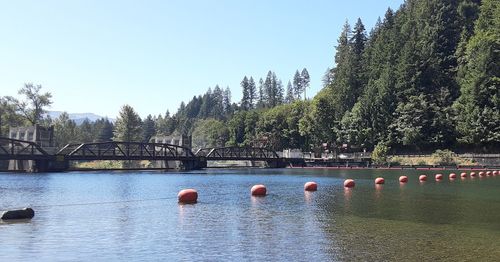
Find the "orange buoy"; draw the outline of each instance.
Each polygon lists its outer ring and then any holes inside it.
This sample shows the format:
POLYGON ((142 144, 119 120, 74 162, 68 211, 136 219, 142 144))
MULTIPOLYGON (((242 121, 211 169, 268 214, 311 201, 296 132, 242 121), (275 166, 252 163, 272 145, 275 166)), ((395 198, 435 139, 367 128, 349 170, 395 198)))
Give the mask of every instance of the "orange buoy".
POLYGON ((476 173, 475 172, 471 172, 470 175, 472 177, 476 177, 476 173))
POLYGON ((479 171, 479 176, 482 177, 486 176, 485 175, 485 174, 482 170, 480 173, 479 171))
POLYGON ((492 176, 492 172, 491 171, 487 171, 486 174, 488 176, 492 176))
POLYGON ((406 176, 400 176, 399 178, 399 182, 402 183, 407 183, 408 181, 408 177, 406 176))
POLYGON ((197 202, 198 194, 196 190, 192 189, 183 189, 185 190, 181 190, 178 194, 178 199, 179 203, 189 204, 193 204, 197 202))
POLYGON ((344 187, 351 188, 355 186, 355 181, 352 179, 346 179, 344 182, 344 187))
POLYGON ((375 180, 375 184, 384 184, 385 183, 385 179, 381 177, 377 177, 375 180))
POLYGON ((498 170, 497 172, 496 170, 492 172, 493 176, 499 175, 498 174, 498 170))
POLYGON ((426 181, 427 180, 427 176, 425 175, 420 175, 419 178, 420 181, 426 181))
POLYGON ((443 179, 443 175, 441 174, 436 174, 435 177, 436 180, 440 180, 443 179))
POLYGON ((304 189, 306 191, 317 191, 317 183, 315 182, 307 182, 306 184, 305 182, 304 189))
POLYGON ((258 185, 254 185, 251 189, 251 195, 254 196, 265 196, 267 192, 265 185, 260 184, 258 185))
POLYGON ((463 174, 462 172, 460 176, 462 177, 460 178, 466 178, 467 177, 467 173, 463 172, 463 174))
POLYGON ((455 179, 457 177, 455 173, 450 173, 449 176, 450 179, 455 179))

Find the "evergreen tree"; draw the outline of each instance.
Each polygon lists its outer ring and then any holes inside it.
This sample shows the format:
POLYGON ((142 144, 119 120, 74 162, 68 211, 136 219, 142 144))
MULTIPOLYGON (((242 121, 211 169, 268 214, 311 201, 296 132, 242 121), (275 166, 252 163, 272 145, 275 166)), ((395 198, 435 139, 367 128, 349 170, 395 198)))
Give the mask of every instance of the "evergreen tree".
POLYGON ((276 102, 277 105, 283 104, 285 100, 285 91, 281 80, 279 79, 277 79, 276 84, 276 91, 277 95, 276 102))
POLYGON ((302 78, 300 73, 299 70, 296 70, 293 80, 293 91, 295 96, 297 100, 300 100, 301 98, 301 94, 303 90, 303 88, 302 84, 303 84, 302 78))
POLYGON ((352 45, 352 49, 353 53, 357 56, 356 58, 360 59, 363 52, 365 48, 365 46, 367 39, 365 28, 360 18, 359 17, 354 27, 350 41, 352 45))
POLYGON ((259 92, 257 106, 257 108, 261 108, 265 107, 265 101, 267 100, 265 96, 264 86, 264 82, 262 78, 261 79, 260 77, 258 90, 259 92))
POLYGON ((78 143, 78 130, 75 121, 71 120, 67 112, 63 112, 54 122, 54 136, 55 144, 57 148, 61 148, 68 144, 73 143, 78 143))
POLYGON ((231 92, 229 88, 230 87, 226 87, 223 94, 223 107, 224 113, 227 117, 228 116, 232 114, 231 101, 231 92))
POLYGON ((258 101, 257 92, 257 88, 253 78, 251 76, 248 82, 248 91, 249 103, 250 109, 253 109, 255 105, 258 101))
POLYGON ((333 70, 335 76, 331 85, 327 89, 332 94, 330 104, 331 102, 334 109, 331 113, 333 115, 337 122, 340 122, 345 113, 351 109, 357 99, 358 93, 354 88, 355 76, 354 72, 351 45, 349 41, 351 34, 351 29, 349 23, 346 21, 338 41, 337 51, 335 55, 335 61, 337 65, 333 70))
POLYGON ((100 124, 98 128, 97 129, 97 133, 96 142, 107 142, 112 141, 113 135, 113 124, 106 118, 104 119, 98 120, 98 121, 100 124))
MULTIPOLYGON (((479 15, 479 9, 481 0, 461 0, 458 8, 458 12, 460 19, 460 25, 461 29, 460 40, 457 47, 456 55, 459 68, 464 68, 466 62, 466 56, 465 54, 466 50, 466 46, 470 38, 474 32, 474 26, 475 22, 479 15)), ((464 77, 459 70, 459 77, 464 77)))
POLYGON ((94 141, 94 126, 87 117, 78 127, 78 141, 82 143, 90 143, 94 141))
POLYGON ((309 88, 310 81, 310 77, 308 72, 306 68, 304 68, 301 73, 301 86, 303 90, 304 94, 304 99, 307 99, 306 92, 307 88, 309 88))
POLYGON ((213 95, 210 108, 211 108, 211 112, 210 117, 217 119, 223 119, 224 117, 224 107, 223 102, 224 98, 224 93, 222 89, 217 85, 216 85, 213 91, 213 95))
POLYGON ((243 95, 242 96, 241 102, 241 106, 243 110, 248 110, 252 107, 250 106, 251 102, 249 86, 249 82, 247 77, 245 76, 241 82, 240 84, 242 88, 243 95))
POLYGON ((284 91, 283 86, 281 80, 279 80, 274 72, 270 71, 269 71, 263 85, 264 87, 265 96, 266 100, 264 102, 266 107, 274 107, 284 102, 284 91))
POLYGON ((121 109, 118 117, 116 121, 113 140, 115 141, 130 142, 138 142, 142 140, 142 122, 139 116, 132 107, 128 105, 124 105, 121 109))
POLYGON ((142 131, 143 129, 142 136, 142 142, 149 142, 150 139, 155 135, 156 131, 155 122, 153 119, 152 115, 149 114, 146 118, 142 123, 142 131))
POLYGON ((324 74, 322 80, 323 88, 327 87, 327 86, 331 85, 331 84, 333 80, 334 75, 333 74, 333 70, 331 68, 327 68, 327 69, 324 74))
POLYGON ((352 36, 349 41, 350 41, 352 51, 350 55, 351 56, 350 60, 352 63, 352 70, 353 74, 352 85, 350 88, 357 98, 361 94, 366 83, 365 77, 366 73, 365 64, 363 58, 366 43, 367 39, 365 28, 360 18, 359 17, 353 29, 352 36))
POLYGON ((295 98, 292 85, 290 81, 288 81, 286 92, 286 95, 285 102, 289 104, 289 103, 293 103, 295 100, 295 98))
POLYGON ((458 114, 457 129, 460 135, 458 140, 465 144, 481 146, 498 147, 500 143, 500 55, 500 6, 497 1, 491 0, 483 0, 479 17, 475 25, 474 34, 467 43, 465 54, 465 65, 459 70, 463 72, 459 80, 461 88, 461 95, 455 104, 458 114))

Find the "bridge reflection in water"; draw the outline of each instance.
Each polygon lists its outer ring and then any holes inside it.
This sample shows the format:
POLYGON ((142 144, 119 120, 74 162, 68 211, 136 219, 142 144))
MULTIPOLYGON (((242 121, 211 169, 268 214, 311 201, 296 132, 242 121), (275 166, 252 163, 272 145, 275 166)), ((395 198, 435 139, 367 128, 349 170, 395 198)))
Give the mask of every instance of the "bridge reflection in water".
MULTIPOLYGON (((69 161, 89 161, 106 160, 129 161, 139 160, 160 161, 176 161, 181 162, 180 169, 187 170, 206 168, 208 161, 265 161, 271 167, 285 167, 292 162, 295 164, 303 162, 303 159, 282 158, 274 151, 266 148, 244 147, 207 148, 198 150, 195 155, 189 148, 176 145, 160 143, 122 142, 117 141, 96 143, 69 144, 54 154, 50 154, 34 142, 13 139, 0 137, 0 160, 23 161, 31 161, 31 171, 37 172, 54 171, 65 171, 70 169, 69 161)), ((10 169, 23 169, 21 168, 14 168, 10 167, 10 169)))

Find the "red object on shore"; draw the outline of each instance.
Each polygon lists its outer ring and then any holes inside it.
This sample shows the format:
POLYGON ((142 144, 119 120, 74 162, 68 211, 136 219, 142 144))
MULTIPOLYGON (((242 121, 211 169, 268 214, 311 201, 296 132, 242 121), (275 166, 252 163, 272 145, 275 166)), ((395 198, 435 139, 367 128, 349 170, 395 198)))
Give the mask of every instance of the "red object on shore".
POLYGON ((307 182, 306 184, 305 182, 304 189, 306 191, 317 191, 317 183, 315 182, 307 182))
POLYGON ((449 179, 455 179, 457 177, 455 173, 450 173, 449 175, 449 179))
POLYGON ((377 177, 375 180, 375 184, 384 184, 385 183, 385 179, 381 177, 377 177))
POLYGON ((436 174, 435 177, 436 180, 442 180, 443 179, 443 175, 441 174, 436 174))
POLYGON ((198 194, 196 190, 192 189, 183 189, 185 190, 181 190, 178 194, 178 199, 179 203, 190 204, 198 203, 197 202, 198 194))
POLYGON ((408 177, 406 176, 400 176, 399 178, 399 182, 402 183, 407 183, 408 181, 408 177))
POLYGON ((265 196, 267 192, 265 185, 260 184, 258 185, 254 185, 251 189, 251 195, 254 196, 265 196))
POLYGON ((475 177, 476 175, 476 173, 475 172, 471 172, 470 175, 471 177, 475 177))
POLYGON ((485 175, 485 174, 482 170, 480 173, 479 171, 479 176, 482 177, 486 176, 485 175))
POLYGON ((467 177, 467 173, 463 172, 463 174, 462 172, 460 176, 462 177, 460 178, 466 178, 467 177))
POLYGON ((346 179, 344 182, 344 187, 351 188, 355 186, 355 181, 352 179, 346 179))
POLYGON ((419 178, 420 181, 426 181, 427 180, 427 176, 425 175, 420 175, 419 178))

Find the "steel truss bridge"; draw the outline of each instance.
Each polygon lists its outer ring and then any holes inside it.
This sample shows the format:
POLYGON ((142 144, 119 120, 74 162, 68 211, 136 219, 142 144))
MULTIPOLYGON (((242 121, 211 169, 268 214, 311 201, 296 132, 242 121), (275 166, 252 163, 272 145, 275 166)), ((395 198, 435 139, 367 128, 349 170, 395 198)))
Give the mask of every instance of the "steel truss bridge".
POLYGON ((69 161, 121 160, 119 161, 139 160, 162 161, 181 161, 184 170, 207 168, 207 161, 225 161, 229 160, 238 161, 265 161, 274 167, 285 167, 287 162, 292 160, 282 158, 274 151, 266 148, 244 147, 233 147, 211 148, 200 149, 195 154, 188 148, 171 144, 155 143, 127 142, 120 142, 114 141, 110 142, 92 143, 69 144, 64 147, 55 154, 50 154, 37 144, 33 142, 0 137, 0 160, 29 160, 34 161, 35 171, 64 171, 69 169, 69 161))

